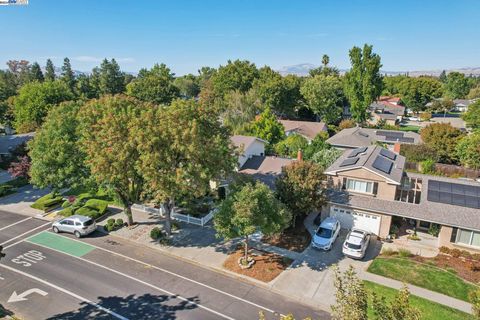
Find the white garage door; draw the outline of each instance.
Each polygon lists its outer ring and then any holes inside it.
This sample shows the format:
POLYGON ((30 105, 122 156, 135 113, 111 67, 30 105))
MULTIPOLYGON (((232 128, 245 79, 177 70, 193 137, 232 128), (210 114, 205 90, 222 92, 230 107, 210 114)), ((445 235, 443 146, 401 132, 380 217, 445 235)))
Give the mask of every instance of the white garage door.
POLYGON ((336 207, 331 207, 330 215, 337 218, 340 223, 342 228, 350 229, 354 227, 370 232, 374 234, 378 235, 380 227, 380 222, 381 218, 380 216, 364 212, 354 210, 350 210, 336 207))

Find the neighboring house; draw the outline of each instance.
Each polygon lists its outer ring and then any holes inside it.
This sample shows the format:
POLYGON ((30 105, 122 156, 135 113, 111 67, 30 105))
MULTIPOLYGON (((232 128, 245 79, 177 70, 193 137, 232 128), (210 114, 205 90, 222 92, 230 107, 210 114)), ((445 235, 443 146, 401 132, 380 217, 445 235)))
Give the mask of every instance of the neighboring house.
POLYGON ((401 122, 405 113, 405 107, 400 105, 399 106, 400 98, 390 98, 390 100, 385 97, 382 97, 379 99, 384 98, 384 100, 379 100, 371 104, 369 107, 371 118, 370 122, 373 124, 377 124, 381 120, 385 121, 386 124, 391 125, 395 125, 401 122))
POLYGON ((328 128, 326 124, 322 122, 301 121, 285 120, 278 120, 283 125, 285 129, 285 133, 287 136, 291 134, 298 134, 306 138, 309 142, 313 140, 319 133, 328 131, 328 128))
POLYGON ((35 134, 35 132, 31 132, 31 133, 12 135, 10 135, 0 136, 0 160, 10 155, 11 152, 20 145, 27 142, 33 138, 35 134))
POLYGON ((386 103, 396 105, 400 105, 401 103, 401 98, 397 97, 387 96, 382 96, 378 98, 377 101, 381 103, 386 103))
POLYGON ((274 156, 265 156, 265 147, 267 142, 259 138, 248 136, 235 135, 231 137, 232 143, 239 153, 238 166, 238 172, 250 175, 255 179, 263 182, 272 188, 274 188, 275 180, 281 172, 283 167, 295 160, 282 158, 274 156))
POLYGON ((466 112, 468 109, 469 105, 473 104, 476 100, 476 99, 469 100, 467 99, 455 99, 453 100, 454 106, 454 110, 460 112, 466 112))
POLYGON ((444 246, 480 250, 480 183, 472 181, 404 172, 405 160, 403 156, 377 146, 370 146, 347 151, 325 171, 328 182, 328 204, 321 213, 324 217, 328 215, 337 217, 343 228, 360 228, 384 238, 389 235, 392 223, 413 225, 419 230, 427 230, 435 223, 439 229, 437 246, 444 246))
POLYGON ((421 138, 419 134, 414 132, 411 132, 392 130, 372 129, 368 128, 355 127, 353 128, 348 128, 343 130, 326 140, 326 142, 335 147, 341 149, 350 149, 372 145, 378 142, 386 144, 393 148, 394 143, 411 144, 417 144, 421 143, 421 138))

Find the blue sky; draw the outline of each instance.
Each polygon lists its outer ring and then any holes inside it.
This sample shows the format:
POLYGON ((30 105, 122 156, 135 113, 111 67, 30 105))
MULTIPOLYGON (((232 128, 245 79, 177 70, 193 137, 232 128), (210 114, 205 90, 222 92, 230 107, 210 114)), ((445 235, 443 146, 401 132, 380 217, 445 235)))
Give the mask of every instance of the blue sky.
POLYGON ((194 73, 202 66, 217 66, 231 59, 248 59, 260 66, 267 64, 277 69, 283 66, 304 63, 319 64, 324 52, 330 56, 331 63, 341 68, 349 67, 348 51, 353 45, 373 44, 375 52, 381 55, 384 70, 395 71, 437 69, 480 66, 480 1, 474 0, 378 0, 328 0, 149 0, 137 1, 115 0, 88 0, 74 1, 30 0, 29 6, 0 7, 0 69, 8 59, 25 59, 43 64, 48 56, 58 65, 65 56, 69 56, 76 70, 89 70, 104 57, 115 57, 127 72, 164 62, 177 74, 194 73))

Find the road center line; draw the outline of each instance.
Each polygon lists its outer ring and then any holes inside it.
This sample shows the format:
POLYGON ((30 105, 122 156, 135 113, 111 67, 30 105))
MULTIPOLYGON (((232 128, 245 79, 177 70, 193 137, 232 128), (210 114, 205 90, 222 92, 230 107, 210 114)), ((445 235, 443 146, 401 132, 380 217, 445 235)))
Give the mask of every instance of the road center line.
POLYGON ((0 231, 4 230, 15 225, 19 224, 28 220, 32 219, 34 217, 28 217, 26 218, 11 224, 1 228, 0 227, 0 231))
MULTIPOLYGON (((103 248, 87 242, 84 242, 90 245, 97 249, 102 250, 109 253, 144 265, 174 276, 182 279, 196 284, 230 297, 243 302, 249 304, 258 308, 275 314, 277 312, 273 310, 250 301, 221 290, 210 286, 204 283, 197 281, 165 269, 128 256, 103 248)), ((68 238, 74 241, 83 242, 79 240, 68 238)), ((282 316, 286 315, 280 314, 282 316)))
POLYGON ((51 222, 47 222, 47 223, 41 225, 37 227, 23 233, 2 243, 0 245, 2 245, 2 246, 17 239, 34 231, 44 227, 49 224, 51 224, 51 222))
POLYGON ((46 249, 58 252, 96 266, 117 274, 127 278, 138 282, 144 285, 167 294, 175 298, 177 298, 188 303, 210 312, 228 320, 236 320, 228 316, 219 312, 190 300, 184 297, 161 288, 129 275, 114 269, 110 268, 89 260, 69 254, 69 253, 64 252, 36 243, 28 242, 36 246, 42 247, 46 249))
POLYGON ((79 300, 89 304, 121 320, 129 320, 129 319, 110 310, 81 296, 74 293, 56 285, 32 275, 3 264, 0 264, 0 266, 6 269, 17 273, 34 280, 44 284, 64 293, 69 295, 79 300))

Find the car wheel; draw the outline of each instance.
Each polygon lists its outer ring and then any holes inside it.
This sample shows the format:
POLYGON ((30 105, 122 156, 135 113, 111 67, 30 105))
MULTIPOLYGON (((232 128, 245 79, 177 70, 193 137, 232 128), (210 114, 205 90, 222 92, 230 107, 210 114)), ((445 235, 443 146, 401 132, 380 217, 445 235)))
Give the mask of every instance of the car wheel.
POLYGON ((81 236, 80 232, 76 231, 75 230, 74 234, 76 238, 80 238, 81 236))
POLYGON ((55 233, 59 233, 59 229, 57 227, 53 227, 54 234, 55 233))

